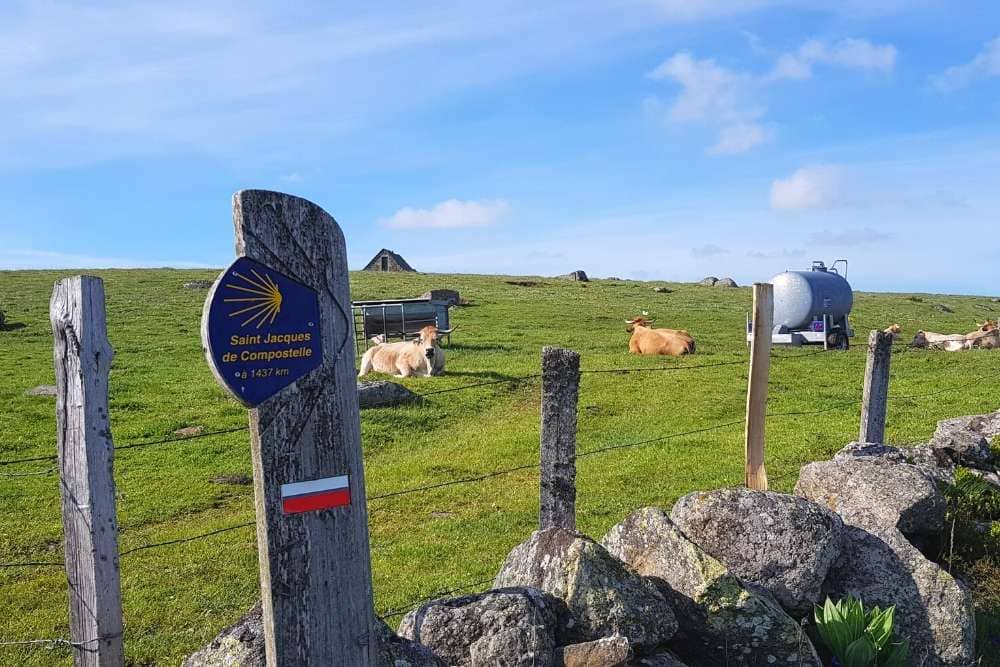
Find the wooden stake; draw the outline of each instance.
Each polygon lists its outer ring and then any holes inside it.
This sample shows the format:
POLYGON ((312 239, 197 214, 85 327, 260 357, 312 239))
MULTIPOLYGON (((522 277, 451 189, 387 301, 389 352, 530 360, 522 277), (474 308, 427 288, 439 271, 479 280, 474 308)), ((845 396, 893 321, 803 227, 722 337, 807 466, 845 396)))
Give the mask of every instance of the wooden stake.
POLYGON ((322 344, 322 364, 250 411, 251 438, 266 656, 268 666, 316 665, 367 666, 376 664, 377 650, 372 599, 368 523, 353 349, 353 328, 344 235, 334 219, 318 206, 306 200, 275 192, 248 190, 237 192, 233 199, 237 254, 255 260, 316 292, 319 300, 319 327, 322 344), (349 505, 292 513, 283 502, 281 486, 318 480, 342 480, 345 475, 349 484, 349 505))
POLYGON ((765 419, 767 399, 773 319, 773 286, 768 283, 754 283, 753 290, 752 335, 750 368, 747 398, 745 441, 745 483, 747 488, 766 491, 768 487, 767 477, 764 463, 765 445, 765 419))
POLYGON ((575 530, 575 500, 576 496, 575 477, 577 410, 580 374, 579 369, 580 355, 574 351, 553 347, 544 347, 542 351, 542 371, 540 508, 539 521, 541 530, 554 527, 575 530))
POLYGON ((864 381, 859 438, 859 442, 883 444, 886 418, 891 354, 893 335, 882 331, 871 331, 869 336, 867 361, 864 381))
POLYGON ((57 445, 60 474, 66 569, 69 592, 70 629, 74 663, 78 667, 108 667, 124 665, 122 612, 113 469, 114 452, 108 414, 108 379, 113 353, 107 338, 104 289, 101 279, 89 276, 76 276, 56 282, 50 304, 50 317, 53 331, 57 397, 56 403, 57 445))

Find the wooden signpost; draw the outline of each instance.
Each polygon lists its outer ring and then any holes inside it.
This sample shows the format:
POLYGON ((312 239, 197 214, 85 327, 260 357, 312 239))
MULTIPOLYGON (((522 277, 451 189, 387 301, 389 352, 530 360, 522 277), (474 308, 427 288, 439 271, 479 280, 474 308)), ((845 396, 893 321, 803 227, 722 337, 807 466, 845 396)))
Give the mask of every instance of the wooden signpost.
POLYGON ((205 303, 201 335, 208 360, 219 382, 251 409, 250 422, 266 657, 268 666, 316 665, 370 666, 378 659, 371 587, 369 539, 353 349, 353 336, 345 241, 340 228, 331 216, 310 201, 275 192, 246 190, 233 195, 237 261, 216 281, 205 303))
POLYGON ((114 451, 108 412, 108 380, 113 352, 107 337, 103 283, 99 277, 76 276, 56 282, 50 302, 50 316, 53 332, 57 395, 56 400, 57 441, 70 615, 70 633, 75 667, 119 667, 124 664, 122 611, 113 468, 114 451))
POLYGON ((747 488, 757 490, 768 490, 768 482, 764 463, 765 443, 765 421, 773 321, 773 286, 768 283, 754 283, 753 290, 752 335, 750 369, 747 398, 745 433, 745 481, 747 488))

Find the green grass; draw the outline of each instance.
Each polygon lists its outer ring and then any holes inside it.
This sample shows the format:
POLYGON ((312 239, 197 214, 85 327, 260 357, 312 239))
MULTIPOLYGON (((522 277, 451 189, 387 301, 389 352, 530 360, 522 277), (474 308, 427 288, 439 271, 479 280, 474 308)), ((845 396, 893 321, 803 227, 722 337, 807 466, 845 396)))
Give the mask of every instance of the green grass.
MULTIPOLYGON (((538 373, 541 346, 559 345, 580 351, 584 369, 669 367, 746 359, 743 318, 750 301, 749 289, 724 290, 683 284, 598 281, 588 284, 542 279, 539 287, 511 286, 502 277, 351 274, 354 298, 412 296, 437 287, 457 288, 471 304, 453 311, 456 331, 445 377, 407 380, 408 387, 423 391, 538 373), (690 329, 698 341, 698 355, 680 360, 628 356, 623 320, 647 309, 660 325, 690 329), (669 295, 652 292, 656 284, 677 290, 669 295)), ((105 279, 110 337, 116 354, 111 377, 112 428, 119 445, 197 425, 213 430, 246 425, 246 412, 217 387, 202 357, 198 331, 204 291, 182 289, 184 281, 216 277, 213 271, 116 270, 96 272, 105 279)), ((533 529, 537 520, 537 472, 528 470, 475 483, 371 502, 371 536, 376 608, 383 612, 445 588, 491 577, 507 552, 533 529)), ((537 461, 539 412, 537 381, 439 394, 418 405, 365 411, 362 421, 368 491, 371 495, 537 461)), ((240 529, 191 542, 124 555, 122 568, 127 654, 135 664, 176 664, 248 608, 258 594, 254 530, 240 529)), ((210 482, 218 476, 251 472, 247 436, 242 432, 119 452, 115 463, 122 550, 253 520, 251 487, 210 482)), ((741 364, 687 371, 585 375, 580 386, 579 449, 643 440, 743 418, 747 367, 741 364)), ((654 504, 668 507, 685 492, 742 482, 742 428, 733 427, 587 457, 578 466, 578 522, 581 530, 597 538, 634 508, 654 504)), ((776 412, 815 411, 859 399, 864 365, 861 341, 868 329, 899 322, 909 335, 918 328, 963 333, 998 308, 983 297, 858 294, 853 318, 860 335, 853 350, 773 361, 769 410, 776 412), (946 303, 955 313, 938 313, 936 303, 946 303)), ((29 387, 54 381, 47 307, 53 281, 69 272, 0 272, 0 303, 11 326, 0 334, 0 402, 0 459, 54 453, 54 398, 23 396, 29 387)), ((890 400, 887 437, 892 443, 926 440, 938 419, 997 409, 995 382, 1000 353, 977 350, 959 354, 907 350, 893 357, 891 395, 906 396, 964 387, 923 398, 890 400)), ((61 559, 61 525, 55 476, 0 479, 0 562, 61 559)), ((66 583, 59 567, 0 570, 0 640, 67 636, 66 583)), ((827 456, 857 435, 858 409, 853 405, 813 415, 774 417, 767 424, 768 471, 775 489, 790 491, 799 463, 827 456)), ((66 650, 0 649, 0 665, 69 664, 66 650)), ((0 468, 0 473, 45 470, 45 463, 0 468)), ((776 355, 800 356, 799 351, 781 350, 776 355)))

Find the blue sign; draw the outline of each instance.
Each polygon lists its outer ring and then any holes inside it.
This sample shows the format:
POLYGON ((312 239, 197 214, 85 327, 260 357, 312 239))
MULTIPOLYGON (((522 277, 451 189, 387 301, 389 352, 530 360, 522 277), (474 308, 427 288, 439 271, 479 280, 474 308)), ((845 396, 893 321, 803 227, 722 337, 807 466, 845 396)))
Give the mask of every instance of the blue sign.
POLYGON ((252 259, 240 257, 219 277, 208 296, 202 329, 203 343, 217 379, 245 405, 256 406, 322 364, 320 313, 317 293, 312 289, 252 259))

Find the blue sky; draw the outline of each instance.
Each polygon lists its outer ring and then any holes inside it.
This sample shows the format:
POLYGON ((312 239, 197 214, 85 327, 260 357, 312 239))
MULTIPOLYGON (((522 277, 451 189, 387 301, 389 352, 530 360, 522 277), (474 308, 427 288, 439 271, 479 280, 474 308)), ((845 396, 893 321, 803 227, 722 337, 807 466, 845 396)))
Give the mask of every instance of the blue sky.
POLYGON ((307 197, 331 212, 345 230, 351 267, 360 268, 381 246, 395 249, 420 271, 551 275, 582 268, 592 275, 692 281, 711 273, 749 283, 817 259, 849 258, 855 288, 989 294, 998 292, 1000 178, 1000 5, 994 2, 914 0, 648 0, 549 2, 308 3, 234 2, 111 3, 38 1, 2 3, 0 28, 0 268, 143 266, 223 266, 232 260, 231 193, 242 188, 275 189, 307 197))

